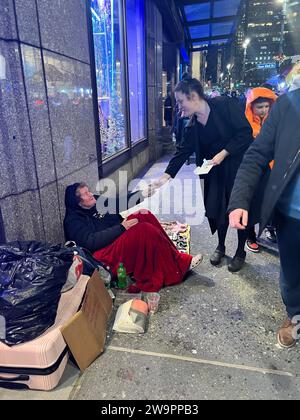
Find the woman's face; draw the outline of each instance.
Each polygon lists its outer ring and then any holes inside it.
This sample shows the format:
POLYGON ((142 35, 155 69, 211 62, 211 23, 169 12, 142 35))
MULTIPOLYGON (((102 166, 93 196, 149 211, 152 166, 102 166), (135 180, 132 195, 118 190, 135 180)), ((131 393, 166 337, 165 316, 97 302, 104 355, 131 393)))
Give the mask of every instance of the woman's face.
POLYGON ((88 187, 84 187, 80 189, 80 204, 85 207, 87 208, 91 208, 92 207, 96 204, 96 200, 91 192, 90 192, 88 187))
POLYGON ((196 93, 194 92, 193 91, 189 97, 185 94, 179 91, 180 92, 175 92, 175 95, 176 101, 182 114, 182 116, 187 117, 191 117, 198 110, 199 100, 196 93))

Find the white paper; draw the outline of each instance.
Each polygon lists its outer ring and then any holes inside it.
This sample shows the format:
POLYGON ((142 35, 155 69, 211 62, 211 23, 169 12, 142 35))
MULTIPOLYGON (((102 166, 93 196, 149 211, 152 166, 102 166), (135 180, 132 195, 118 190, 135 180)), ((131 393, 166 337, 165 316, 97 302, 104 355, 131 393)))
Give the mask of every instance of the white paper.
POLYGON ((213 167, 215 165, 208 163, 211 162, 205 159, 204 159, 203 163, 201 167, 198 166, 194 171, 194 174, 197 175, 203 175, 208 174, 213 167))
POLYGON ((160 207, 161 201, 163 195, 163 191, 168 187, 168 182, 161 187, 156 189, 153 195, 149 197, 145 197, 143 201, 141 203, 134 206, 120 213, 123 218, 125 218, 134 213, 139 211, 143 209, 150 211, 153 215, 158 215, 160 211, 160 207))

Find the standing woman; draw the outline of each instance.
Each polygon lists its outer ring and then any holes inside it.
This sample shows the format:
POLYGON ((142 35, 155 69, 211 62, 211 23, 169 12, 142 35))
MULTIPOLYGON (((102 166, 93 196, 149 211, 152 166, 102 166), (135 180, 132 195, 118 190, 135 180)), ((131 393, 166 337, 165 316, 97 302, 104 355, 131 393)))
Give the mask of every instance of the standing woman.
MULTIPOLYGON (((201 166, 204 159, 211 160, 214 166, 204 178, 204 203, 212 234, 218 232, 218 245, 210 260, 212 265, 219 265, 225 254, 225 240, 229 224, 227 210, 230 196, 236 174, 245 153, 252 141, 252 130, 238 102, 226 97, 218 97, 206 100, 201 83, 193 77, 180 82, 175 89, 175 96, 179 107, 185 116, 190 118, 190 122, 185 129, 182 144, 177 148, 177 152, 171 160, 163 176, 149 188, 149 195, 156 188, 161 186, 171 178, 174 178, 188 157, 195 152, 197 166, 201 166)), ((238 231, 238 245, 235 254, 228 267, 229 271, 236 272, 242 268, 246 255, 244 248, 247 237, 247 231, 238 231)))

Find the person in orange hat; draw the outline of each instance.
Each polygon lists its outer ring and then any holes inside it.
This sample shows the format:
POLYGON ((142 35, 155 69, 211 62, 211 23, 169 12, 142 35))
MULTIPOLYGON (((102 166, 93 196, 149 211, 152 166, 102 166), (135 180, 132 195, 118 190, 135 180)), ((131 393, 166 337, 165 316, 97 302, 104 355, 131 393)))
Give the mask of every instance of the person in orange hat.
MULTIPOLYGON (((246 110, 245 113, 248 120, 252 128, 253 133, 253 137, 256 138, 269 114, 270 109, 277 99, 277 95, 270 89, 263 87, 258 87, 250 90, 247 94, 246 110)), ((257 240, 254 225, 249 231, 249 235, 246 244, 246 248, 250 251, 255 253, 259 252, 259 245, 257 244, 257 240)), ((267 238, 275 243, 276 240, 275 229, 270 225, 267 228, 267 238)), ((270 167, 272 168, 274 162, 270 162, 270 167)))

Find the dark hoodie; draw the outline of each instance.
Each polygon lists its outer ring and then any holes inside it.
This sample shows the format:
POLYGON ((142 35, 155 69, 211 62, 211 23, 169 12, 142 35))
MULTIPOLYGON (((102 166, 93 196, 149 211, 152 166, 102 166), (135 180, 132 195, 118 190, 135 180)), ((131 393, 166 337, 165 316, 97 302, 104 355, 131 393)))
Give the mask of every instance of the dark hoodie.
POLYGON ((92 252, 94 252, 109 245, 121 235, 126 230, 121 223, 123 219, 119 214, 112 215, 107 213, 107 214, 103 216, 98 213, 95 205, 90 209, 85 209, 79 206, 80 199, 75 195, 79 182, 66 187, 65 198, 66 213, 64 221, 64 228, 66 240, 70 240, 75 241, 77 245, 81 246, 88 249, 92 252))

